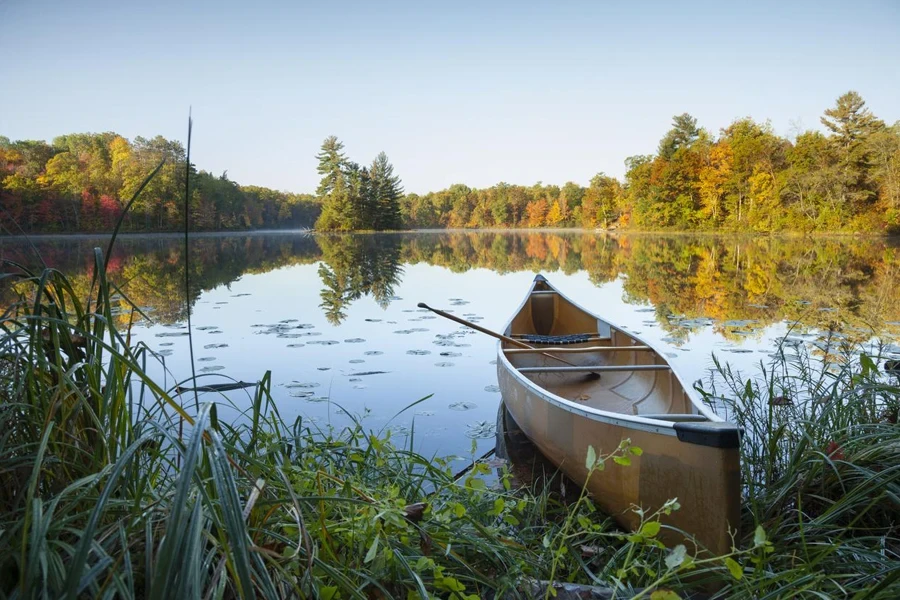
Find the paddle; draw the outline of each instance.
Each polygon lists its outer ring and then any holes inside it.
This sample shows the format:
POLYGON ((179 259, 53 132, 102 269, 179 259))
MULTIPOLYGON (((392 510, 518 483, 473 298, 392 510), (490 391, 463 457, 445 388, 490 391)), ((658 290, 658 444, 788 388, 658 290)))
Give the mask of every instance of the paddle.
MULTIPOLYGON (((522 348, 535 350, 535 348, 523 342, 485 328, 466 320, 441 310, 433 308, 422 302, 416 304, 420 308, 426 309, 438 315, 495 338, 522 348)), ((554 355, 547 352, 541 352, 540 354, 570 366, 576 367, 581 366, 554 355)), ((589 377, 599 379, 601 374, 594 372, 588 374, 589 377)))

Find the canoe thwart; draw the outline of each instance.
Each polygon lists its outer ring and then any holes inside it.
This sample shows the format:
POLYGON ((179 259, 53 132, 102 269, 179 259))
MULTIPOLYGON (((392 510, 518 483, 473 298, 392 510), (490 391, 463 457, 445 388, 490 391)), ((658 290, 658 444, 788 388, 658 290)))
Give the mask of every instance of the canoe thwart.
POLYGON ((518 371, 525 374, 530 373, 544 373, 609 372, 653 371, 671 370, 670 365, 654 364, 652 365, 615 365, 593 366, 589 365, 566 367, 519 367, 518 371))
POLYGON ((673 422, 706 422, 710 420, 706 416, 699 414, 684 414, 672 413, 650 414, 644 414, 638 413, 636 416, 644 418, 670 421, 673 422))
POLYGON ((589 342, 592 338, 592 334, 575 334, 555 336, 550 335, 528 334, 519 335, 518 338, 527 343, 550 344, 556 344, 565 345, 589 342))
POLYGON ((571 348, 545 348, 535 349, 513 348, 503 348, 504 352, 508 354, 522 354, 548 352, 567 353, 613 352, 624 351, 653 351, 652 347, 641 345, 632 345, 630 346, 598 346, 571 348))
POLYGON ((676 422, 673 426, 680 441, 693 444, 718 448, 739 448, 742 433, 742 429, 733 424, 725 422, 706 421, 708 422, 676 422))

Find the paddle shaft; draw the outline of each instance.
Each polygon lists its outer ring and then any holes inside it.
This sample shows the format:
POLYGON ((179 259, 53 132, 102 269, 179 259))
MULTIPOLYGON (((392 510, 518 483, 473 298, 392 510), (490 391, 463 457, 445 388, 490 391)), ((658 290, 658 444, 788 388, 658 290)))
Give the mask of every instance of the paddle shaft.
MULTIPOLYGON (((507 336, 482 327, 476 324, 441 310, 433 308, 424 303, 419 302, 417 306, 428 310, 438 315, 490 336, 525 349, 538 350, 525 343, 507 336)), ((582 366, 570 362, 557 356, 545 352, 541 352, 542 355, 558 361, 567 365, 574 367, 582 366)))

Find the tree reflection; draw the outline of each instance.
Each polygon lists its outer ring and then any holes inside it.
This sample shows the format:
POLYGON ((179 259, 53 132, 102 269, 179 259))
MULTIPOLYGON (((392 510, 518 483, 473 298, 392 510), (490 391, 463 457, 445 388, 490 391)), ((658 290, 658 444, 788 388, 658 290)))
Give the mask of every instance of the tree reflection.
MULTIPOLYGON (((597 286, 620 280, 625 302, 654 307, 655 319, 674 339, 686 339, 694 319, 711 318, 718 333, 733 339, 756 335, 765 326, 782 321, 799 322, 812 327, 839 329, 851 340, 861 340, 900 321, 900 241, 883 238, 834 238, 634 235, 614 236, 577 232, 439 232, 431 233, 319 235, 251 235, 199 236, 192 240, 192 305, 204 291, 230 284, 246 273, 265 273, 281 267, 320 262, 321 307, 330 322, 337 324, 346 320, 350 303, 369 294, 384 308, 390 302, 403 274, 401 265, 423 263, 460 273, 478 267, 502 273, 521 271, 584 273, 597 286)), ((109 266, 109 276, 136 305, 149 308, 154 321, 170 323, 185 319, 184 259, 180 240, 170 237, 127 237, 119 241, 109 266)), ((47 239, 33 240, 46 263, 63 271, 83 298, 87 298, 93 265, 92 247, 105 245, 105 240, 77 238, 47 239)), ((0 239, 0 256, 37 268, 40 263, 27 243, 0 239)), ((0 306, 9 306, 17 296, 6 277, 0 280, 0 306)), ((131 317, 125 309, 123 323, 131 317)))
POLYGON ((402 271, 400 264, 400 245, 401 239, 399 235, 319 235, 317 240, 322 252, 322 263, 317 270, 324 286, 320 295, 322 301, 320 305, 330 323, 337 325, 344 321, 347 316, 345 309, 349 304, 365 295, 371 295, 382 308, 386 308, 394 294, 394 287, 399 284, 402 271))

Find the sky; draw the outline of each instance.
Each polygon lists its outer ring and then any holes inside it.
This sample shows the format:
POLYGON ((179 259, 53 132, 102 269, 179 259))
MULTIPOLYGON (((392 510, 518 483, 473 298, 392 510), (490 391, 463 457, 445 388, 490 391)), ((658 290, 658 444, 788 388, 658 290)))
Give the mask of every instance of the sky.
POLYGON ((364 165, 385 150, 408 191, 421 193, 459 183, 481 188, 502 181, 519 184, 576 182, 584 185, 599 171, 621 178, 626 156, 654 153, 673 116, 687 111, 714 134, 740 116, 769 121, 782 136, 820 127, 819 117, 844 91, 858 90, 874 113, 889 123, 900 120, 900 0, 705 2, 694 1, 470 2, 466 0, 401 2, 131 1, 0 0, 0 134, 13 139, 47 139, 66 133, 114 131, 128 138, 160 136, 185 141, 188 110, 193 114, 192 160, 198 167, 240 182, 296 192, 314 192, 318 182, 315 156, 325 136, 339 136, 349 157, 364 165))

